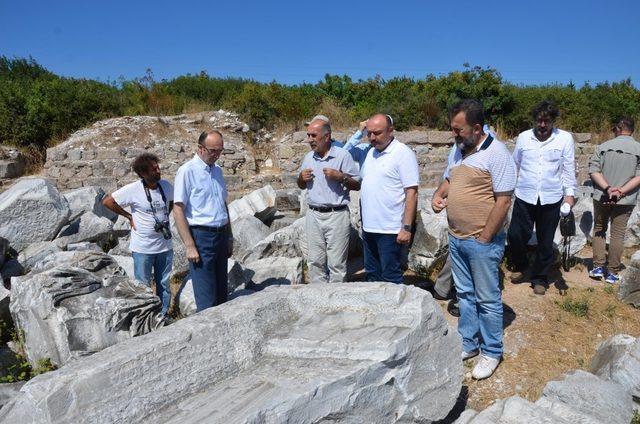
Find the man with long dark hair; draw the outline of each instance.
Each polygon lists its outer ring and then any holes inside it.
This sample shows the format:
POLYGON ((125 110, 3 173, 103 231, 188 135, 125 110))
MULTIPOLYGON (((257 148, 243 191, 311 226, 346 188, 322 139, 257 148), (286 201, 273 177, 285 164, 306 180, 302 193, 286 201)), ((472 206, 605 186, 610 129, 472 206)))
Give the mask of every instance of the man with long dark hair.
POLYGON ((131 228, 130 248, 134 262, 134 278, 149 286, 153 277, 156 285, 156 292, 162 301, 162 314, 166 316, 171 300, 170 282, 173 254, 169 217, 173 203, 173 187, 168 181, 161 179, 158 156, 150 153, 144 153, 136 157, 132 164, 133 171, 141 178, 117 190, 103 199, 104 206, 129 220, 131 228), (123 207, 131 207, 131 213, 127 212, 123 207))

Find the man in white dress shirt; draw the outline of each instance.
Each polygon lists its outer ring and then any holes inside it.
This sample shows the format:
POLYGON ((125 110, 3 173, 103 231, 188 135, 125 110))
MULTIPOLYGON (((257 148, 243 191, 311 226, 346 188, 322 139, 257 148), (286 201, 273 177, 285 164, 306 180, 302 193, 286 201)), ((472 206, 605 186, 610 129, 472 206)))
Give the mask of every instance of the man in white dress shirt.
POLYGON ((508 234, 511 262, 514 271, 511 277, 512 283, 524 282, 530 275, 534 293, 544 295, 548 286, 548 274, 554 260, 553 239, 560 217, 560 209, 563 202, 573 206, 576 183, 574 143, 572 135, 568 132, 554 127, 554 121, 560 115, 557 108, 552 102, 544 100, 531 111, 535 127, 523 132, 518 136, 513 156, 518 172, 513 212, 508 234), (527 255, 527 244, 532 234, 534 223, 536 228, 537 244, 535 262, 529 275, 525 272, 528 266, 527 255))
POLYGON ((203 132, 199 137, 197 151, 193 158, 178 169, 174 184, 174 218, 180 236, 185 245, 189 265, 197 311, 224 303, 227 299, 227 260, 232 251, 232 242, 231 229, 226 201, 227 192, 221 169, 215 162, 220 156, 224 147, 222 133, 215 131, 203 132))

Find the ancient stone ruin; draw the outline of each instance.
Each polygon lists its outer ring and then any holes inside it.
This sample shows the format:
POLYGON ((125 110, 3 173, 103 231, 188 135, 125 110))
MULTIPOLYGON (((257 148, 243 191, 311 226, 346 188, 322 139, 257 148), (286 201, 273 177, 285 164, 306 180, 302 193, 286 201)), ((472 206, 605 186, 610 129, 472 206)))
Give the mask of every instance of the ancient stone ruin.
POLYGON ((151 334, 123 342, 87 358, 78 359, 59 370, 39 376, 27 383, 13 401, 0 410, 0 422, 182 422, 276 423, 293 422, 431 422, 444 418, 456 401, 463 380, 459 338, 446 323, 439 306, 428 293, 416 288, 383 283, 353 283, 345 284, 271 287, 257 294, 245 296, 185 319, 151 334))

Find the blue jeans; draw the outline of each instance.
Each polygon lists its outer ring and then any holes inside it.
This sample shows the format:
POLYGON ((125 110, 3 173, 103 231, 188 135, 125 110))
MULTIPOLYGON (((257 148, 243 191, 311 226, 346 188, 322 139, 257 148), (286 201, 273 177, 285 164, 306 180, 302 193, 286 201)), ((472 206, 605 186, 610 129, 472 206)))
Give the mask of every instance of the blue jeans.
POLYGON ((189 262, 190 275, 192 282, 197 312, 201 311, 210 307, 219 305, 227 301, 228 293, 227 281, 228 277, 227 268, 229 238, 227 231, 219 232, 213 232, 191 226, 191 233, 200 256, 200 261, 196 264, 189 262))
POLYGON ((456 290, 459 301, 460 317, 458 324, 458 331, 462 338, 463 350, 469 352, 480 349, 485 356, 499 359, 503 354, 503 309, 499 284, 499 265, 504 254, 505 238, 505 232, 501 231, 488 243, 482 243, 473 238, 467 239, 459 239, 449 234, 449 245, 453 276, 456 290))
POLYGON ((171 301, 170 280, 170 276, 172 267, 173 253, 173 249, 155 254, 148 254, 132 252, 132 256, 134 261, 134 278, 146 285, 150 286, 152 278, 152 268, 153 270, 153 278, 156 283, 156 293, 162 301, 162 313, 166 315, 171 301))
POLYGON ((363 237, 364 261, 365 269, 367 276, 367 281, 383 281, 401 284, 403 281, 403 275, 401 269, 401 250, 402 246, 396 242, 397 234, 370 233, 362 230, 363 237))

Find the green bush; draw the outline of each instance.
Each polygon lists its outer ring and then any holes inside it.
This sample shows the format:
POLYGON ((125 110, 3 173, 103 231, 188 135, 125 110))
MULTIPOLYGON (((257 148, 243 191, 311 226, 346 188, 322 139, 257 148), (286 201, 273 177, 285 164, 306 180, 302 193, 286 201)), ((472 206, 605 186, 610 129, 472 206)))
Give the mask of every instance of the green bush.
POLYGON ((376 112, 391 113, 399 130, 421 127, 448 130, 447 109, 461 98, 477 98, 483 101, 488 122, 497 127, 505 136, 514 136, 531 126, 530 109, 542 99, 552 99, 562 111, 558 126, 576 132, 603 132, 609 130, 613 119, 625 114, 640 119, 640 91, 628 80, 577 87, 573 84, 553 84, 537 86, 522 86, 505 82, 497 69, 465 66, 462 70, 439 76, 428 75, 423 78, 397 77, 387 80, 379 76, 357 81, 346 75, 325 75, 324 79, 315 84, 285 85, 274 82, 264 83, 238 78, 214 78, 205 72, 195 75, 188 74, 169 80, 156 81, 150 69, 140 78, 107 83, 84 79, 64 78, 51 73, 32 59, 0 57, 0 143, 43 150, 54 140, 62 139, 72 132, 97 120, 124 115, 165 115, 205 109, 212 110, 223 108, 235 111, 254 128, 269 127, 279 124, 298 124, 316 113, 329 113, 336 122, 355 124, 376 112))

